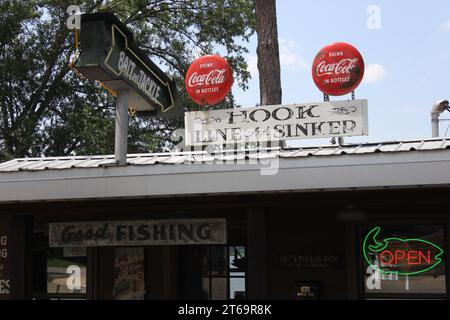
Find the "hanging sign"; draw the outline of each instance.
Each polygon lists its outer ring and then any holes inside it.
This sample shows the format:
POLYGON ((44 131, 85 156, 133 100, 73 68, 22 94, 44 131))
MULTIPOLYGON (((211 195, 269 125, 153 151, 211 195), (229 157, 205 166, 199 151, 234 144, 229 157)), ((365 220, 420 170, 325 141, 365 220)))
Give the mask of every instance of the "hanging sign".
POLYGON ((316 56, 313 63, 312 70, 313 79, 317 87, 325 94, 332 96, 341 96, 352 92, 359 86, 364 76, 364 61, 359 51, 351 45, 346 43, 338 42, 322 48, 316 56))
POLYGON ((233 83, 233 73, 231 67, 225 59, 216 55, 205 55, 195 60, 188 69, 185 80, 187 93, 196 103, 202 106, 209 106, 214 105, 224 100, 230 91, 233 83))
POLYGON ((289 105, 267 106, 261 106, 250 108, 228 109, 190 112, 185 112, 185 143, 189 146, 198 146, 216 144, 232 144, 254 142, 262 142, 288 140, 316 138, 351 136, 368 135, 368 100, 348 100, 346 101, 334 101, 289 105))
POLYGON ((404 239, 395 237, 383 238, 379 235, 383 233, 380 227, 375 227, 369 231, 364 240, 363 245, 363 255, 368 264, 377 271, 383 274, 393 274, 405 276, 409 276, 424 273, 437 267, 442 261, 443 249, 434 243, 425 239, 413 238, 406 238, 404 239))
POLYGON ((84 222, 77 222, 49 223, 49 243, 51 247, 75 247, 98 246, 161 245, 184 245, 207 244, 226 244, 226 219, 193 219, 191 220, 160 220, 138 221, 84 222))
POLYGON ((118 90, 129 90, 129 104, 135 111, 152 111, 156 114, 164 114, 176 106, 180 109, 178 105, 177 92, 174 82, 140 50, 134 42, 132 33, 111 13, 97 13, 93 14, 82 14, 81 19, 81 50, 74 67, 88 79, 99 82, 111 92, 116 95, 118 90))

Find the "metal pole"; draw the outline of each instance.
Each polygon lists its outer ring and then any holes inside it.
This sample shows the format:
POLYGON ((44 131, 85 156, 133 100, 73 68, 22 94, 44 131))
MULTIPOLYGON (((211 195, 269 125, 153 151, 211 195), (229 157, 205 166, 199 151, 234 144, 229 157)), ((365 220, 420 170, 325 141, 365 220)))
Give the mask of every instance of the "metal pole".
MULTIPOLYGON (((342 137, 338 137, 338 144, 339 146, 343 146, 344 144, 344 137, 340 136, 342 137)), ((352 91, 351 94, 351 100, 355 100, 356 98, 356 96, 355 91, 352 91)))
POLYGON ((128 124, 128 104, 129 94, 128 90, 119 90, 117 94, 116 107, 115 135, 115 160, 116 164, 121 165, 127 165, 127 146, 128 124))
POLYGON ((432 137, 434 138, 439 137, 439 114, 437 113, 432 113, 431 115, 432 133, 432 137))

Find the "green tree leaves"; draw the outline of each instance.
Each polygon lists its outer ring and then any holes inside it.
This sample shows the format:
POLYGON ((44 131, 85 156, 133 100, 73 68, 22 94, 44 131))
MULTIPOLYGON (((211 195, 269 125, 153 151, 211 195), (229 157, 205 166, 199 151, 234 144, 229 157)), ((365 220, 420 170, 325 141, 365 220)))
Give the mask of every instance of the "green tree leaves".
MULTIPOLYGON (((74 35, 66 26, 67 15, 66 10, 69 5, 78 4, 83 12, 112 11, 134 32, 136 41, 148 54, 150 58, 177 80, 185 109, 192 110, 198 108, 186 95, 184 87, 184 76, 191 61, 197 56, 208 53, 216 53, 213 49, 224 51, 234 70, 236 79, 241 87, 245 88, 249 75, 243 55, 248 51, 244 45, 254 31, 254 10, 252 1, 238 0, 98 0, 78 1, 34 0, 30 1, 0 0, 0 161, 15 157, 44 156, 58 156, 78 154, 112 154, 114 146, 114 114, 115 100, 96 84, 78 78, 68 67, 74 48, 74 35)), ((131 118, 129 130, 129 153, 167 150, 172 144, 169 138, 172 130, 182 126, 182 120, 152 119, 131 118)), ((235 105, 231 94, 228 99, 217 108, 235 105)))

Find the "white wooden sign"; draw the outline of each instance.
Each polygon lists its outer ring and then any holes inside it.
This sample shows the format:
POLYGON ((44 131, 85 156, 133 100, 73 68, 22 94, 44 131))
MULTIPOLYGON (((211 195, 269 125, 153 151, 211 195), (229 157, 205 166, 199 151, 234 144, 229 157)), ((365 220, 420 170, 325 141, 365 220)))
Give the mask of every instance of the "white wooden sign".
POLYGON ((185 140, 187 146, 197 146, 215 144, 231 144, 244 143, 319 138, 368 135, 368 100, 347 100, 345 101, 336 101, 288 105, 262 106, 246 108, 189 112, 185 113, 185 140))
POLYGON ((227 230, 226 225, 226 219, 220 218, 214 219, 153 220, 135 221, 102 221, 49 223, 49 243, 50 247, 77 247, 100 246, 167 245, 186 245, 209 244, 225 244, 227 240, 226 235, 227 230))

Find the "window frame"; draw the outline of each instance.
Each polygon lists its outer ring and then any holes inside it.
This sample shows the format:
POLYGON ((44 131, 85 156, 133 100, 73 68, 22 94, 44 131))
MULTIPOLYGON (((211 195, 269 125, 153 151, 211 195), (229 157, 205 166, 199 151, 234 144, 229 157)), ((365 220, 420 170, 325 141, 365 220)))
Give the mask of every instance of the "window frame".
MULTIPOLYGON (((46 285, 45 291, 37 291, 35 287, 35 274, 33 273, 30 278, 31 282, 30 286, 31 296, 31 300, 87 300, 93 298, 94 286, 95 262, 95 247, 86 247, 86 293, 81 293, 77 292, 71 293, 49 293, 46 285)), ((48 231, 49 223, 53 222, 53 221, 45 219, 38 221, 34 219, 31 225, 31 231, 33 236, 38 233, 36 231, 43 227, 47 232, 43 232, 47 238, 46 245, 47 250, 50 249, 48 239, 48 231)), ((31 252, 31 261, 30 265, 33 269, 34 259, 34 254, 35 244, 32 239, 30 248, 31 252)), ((45 282, 48 282, 47 257, 46 260, 46 273, 40 276, 45 277, 45 282)))
POLYGON ((248 298, 248 268, 242 272, 244 272, 244 276, 231 276, 231 270, 229 266, 230 264, 230 247, 244 247, 245 257, 247 257, 247 246, 238 244, 226 244, 222 245, 210 245, 206 246, 208 254, 208 300, 213 300, 211 292, 212 288, 212 279, 226 279, 226 300, 231 300, 230 293, 230 288, 231 284, 230 283, 231 279, 244 279, 245 283, 245 300, 249 299, 248 298), (225 276, 211 276, 212 267, 211 260, 211 252, 213 247, 218 247, 222 248, 225 247, 226 255, 226 265, 225 276))
MULTIPOLYGON (((50 293, 47 291, 43 292, 35 291, 34 286, 33 285, 32 299, 35 300, 87 300, 92 298, 93 286, 94 266, 93 255, 93 248, 89 247, 86 247, 86 293, 50 293)), ((47 272, 45 275, 46 279, 48 275, 47 272)), ((34 278, 32 282, 34 285, 34 278)))

